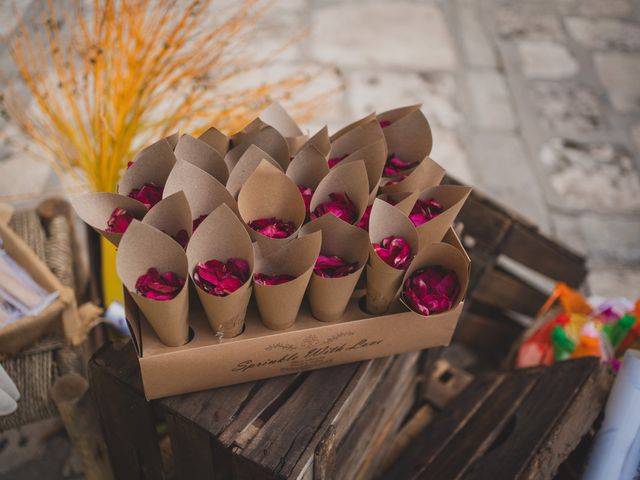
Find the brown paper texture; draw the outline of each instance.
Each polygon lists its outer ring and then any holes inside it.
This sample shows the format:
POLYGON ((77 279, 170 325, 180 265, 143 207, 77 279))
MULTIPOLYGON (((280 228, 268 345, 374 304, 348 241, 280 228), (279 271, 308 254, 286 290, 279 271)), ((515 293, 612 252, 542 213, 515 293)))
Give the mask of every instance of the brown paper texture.
POLYGON ((150 225, 167 234, 172 238, 181 230, 185 230, 190 238, 192 233, 192 223, 193 221, 188 201, 183 191, 179 191, 165 198, 152 207, 144 217, 142 221, 144 223, 150 225))
POLYGON ((261 161, 265 160, 276 167, 277 169, 281 170, 281 166, 268 154, 255 145, 251 145, 240 158, 230 175, 226 185, 226 187, 234 198, 237 198, 241 188, 257 167, 261 161))
POLYGON ((421 246, 425 246, 437 242, 441 241, 443 237, 453 222, 463 206, 472 189, 466 186, 452 185, 440 185, 423 190, 418 197, 421 199, 433 198, 444 207, 443 213, 423 224, 417 227, 418 234, 421 246))
POLYGON ((322 180, 315 191, 310 204, 310 211, 314 212, 317 207, 330 199, 329 195, 332 193, 346 193, 351 201, 356 206, 357 216, 355 223, 362 217, 366 208, 369 196, 369 190, 367 180, 366 168, 364 162, 361 160, 343 164, 336 165, 322 180))
POLYGON ((230 139, 232 148, 246 142, 249 138, 248 136, 255 133, 269 125, 264 122, 257 116, 240 130, 232 135, 230 139))
POLYGON ((223 203, 229 206, 231 210, 237 213, 238 211, 237 203, 226 188, 219 181, 196 166, 188 162, 182 160, 178 160, 174 168, 169 176, 165 185, 163 196, 165 198, 179 191, 183 191, 186 197, 190 207, 192 218, 194 220, 203 215, 210 213, 223 203))
POLYGON ((313 144, 307 144, 296 154, 287 169, 286 174, 297 186, 302 186, 309 187, 315 190, 321 181, 329 172, 329 168, 325 157, 313 144))
POLYGON ((326 159, 328 156, 331 148, 331 144, 329 138, 328 132, 328 128, 325 126, 315 134, 308 139, 301 149, 309 145, 314 146, 326 159))
POLYGON ((274 102, 262 112, 259 117, 263 122, 275 128, 285 139, 289 148, 290 156, 292 156, 304 145, 308 138, 303 132, 293 119, 278 102, 274 102))
POLYGON ((320 254, 328 256, 338 256, 350 263, 357 263, 356 271, 343 277, 333 278, 324 278, 314 273, 312 274, 308 294, 311 312, 317 320, 332 322, 341 318, 353 293, 368 258, 368 236, 365 231, 353 225, 348 224, 333 215, 324 215, 303 226, 300 234, 307 234, 318 231, 322 231, 322 245, 320 249, 320 254))
POLYGON ((169 144, 171 149, 174 150, 176 146, 179 139, 179 133, 177 130, 176 132, 164 138, 169 144))
POLYGON ((231 172, 238 162, 241 157, 251 145, 255 145, 268 154, 278 163, 284 172, 287 168, 290 160, 288 144, 282 135, 274 128, 270 126, 264 126, 264 127, 246 134, 242 135, 242 142, 238 143, 233 142, 235 146, 228 152, 224 159, 230 172, 231 172))
POLYGON ((220 156, 224 158, 229 148, 229 138, 223 133, 214 127, 210 127, 210 128, 200 135, 198 138, 206 143, 217 151, 220 156))
POLYGON ((277 274, 287 274, 295 276, 295 279, 280 285, 261 285, 254 282, 254 289, 257 306, 263 323, 269 328, 275 330, 282 330, 290 328, 295 322, 320 249, 322 235, 319 231, 309 235, 293 240, 276 252, 256 258, 255 272, 272 275, 277 274))
MULTIPOLYGON (((455 272, 457 277, 460 288, 460 292, 453 305, 451 310, 455 309, 460 302, 464 299, 468 286, 469 280, 469 264, 468 260, 464 254, 454 246, 443 243, 433 243, 419 253, 406 271, 401 287, 398 294, 403 304, 411 310, 408 304, 404 299, 402 295, 402 290, 404 287, 404 282, 417 270, 429 266, 441 266, 455 272)), ((420 314, 414 311, 415 314, 420 314)))
POLYGON ((427 157, 404 179, 394 185, 382 185, 380 188, 380 193, 390 194, 394 194, 402 192, 421 191, 426 188, 440 184, 446 173, 442 167, 430 158, 427 157))
POLYGON ((193 234, 186 251, 189 274, 193 282, 193 273, 196 266, 199 262, 205 262, 214 259, 224 262, 231 258, 239 258, 247 261, 249 265, 249 279, 239 289, 227 296, 220 297, 209 294, 194 284, 210 325, 214 332, 221 334, 225 338, 236 336, 242 332, 247 307, 251 294, 251 280, 254 270, 254 254, 251 240, 243 224, 228 206, 223 204, 218 207, 204 220, 193 234))
POLYGON ((129 168, 125 170, 118 184, 117 189, 118 193, 126 196, 134 189, 142 187, 146 183, 153 183, 158 186, 164 186, 169 175, 176 161, 176 159, 170 145, 166 139, 162 139, 141 151, 134 159, 133 163, 129 168))
POLYGON ((298 230, 303 223, 306 213, 304 202, 296 184, 281 171, 268 162, 263 160, 245 183, 238 196, 238 206, 241 218, 247 225, 254 220, 273 217, 286 221, 292 221, 297 229, 291 236, 283 239, 276 239, 265 236, 250 228, 249 232, 252 238, 262 246, 271 250, 279 248, 295 238, 298 230))
MULTIPOLYGON (((345 155, 351 155, 361 148, 379 141, 386 141, 383 132, 377 120, 373 119, 349 131, 340 137, 332 141, 331 146, 331 150, 329 154, 329 159, 341 157, 345 155)), ((386 153, 386 145, 384 148, 386 153)))
POLYGON ((147 212, 146 206, 140 202, 132 198, 117 194, 108 192, 97 192, 70 196, 70 201, 72 205, 79 217, 117 247, 123 234, 106 232, 107 223, 113 211, 117 208, 125 208, 135 219, 142 219, 147 212))
POLYGON ((373 120, 376 120, 376 115, 374 111, 364 117, 349 124, 330 136, 331 143, 335 142, 346 134, 359 127, 365 124, 369 123, 373 120))
POLYGON ((377 197, 386 202, 391 204, 390 200, 394 201, 393 206, 397 209, 401 210, 405 215, 409 216, 414 205, 418 198, 421 192, 415 191, 413 192, 403 192, 395 194, 382 194, 377 197))
POLYGON ((430 126, 426 118, 420 109, 422 105, 415 105, 387 111, 379 114, 377 118, 379 122, 384 121, 389 121, 393 123, 382 129, 387 142, 389 154, 396 153, 402 160, 410 162, 416 162, 421 161, 430 154, 432 147, 432 135, 430 126))
POLYGON ((382 175, 387 156, 387 148, 383 138, 379 140, 364 146, 356 150, 338 164, 348 163, 354 161, 363 160, 366 168, 369 185, 369 192, 375 194, 378 189, 382 175))
POLYGON ((217 150, 210 146, 205 142, 185 134, 179 140, 174 151, 176 158, 186 161, 197 166, 215 178, 222 184, 226 184, 229 174, 227 167, 222 157, 217 150))
POLYGON ((156 228, 134 220, 123 236, 119 246, 116 258, 116 269, 121 280, 155 332, 163 343, 169 346, 181 346, 187 342, 189 334, 188 316, 189 312, 187 259, 184 251, 176 242, 156 228), (185 284, 176 297, 170 300, 160 301, 144 297, 136 292, 135 285, 139 276, 145 274, 150 267, 155 267, 161 274, 170 271, 174 272, 185 279, 185 284))
POLYGON ((372 244, 377 243, 390 236, 402 236, 409 244, 413 255, 418 253, 420 246, 417 231, 407 216, 400 210, 380 199, 375 199, 371 213, 369 227, 369 264, 371 268, 367 268, 367 308, 370 313, 378 314, 386 312, 399 287, 404 271, 394 268, 387 264, 375 253, 372 244))

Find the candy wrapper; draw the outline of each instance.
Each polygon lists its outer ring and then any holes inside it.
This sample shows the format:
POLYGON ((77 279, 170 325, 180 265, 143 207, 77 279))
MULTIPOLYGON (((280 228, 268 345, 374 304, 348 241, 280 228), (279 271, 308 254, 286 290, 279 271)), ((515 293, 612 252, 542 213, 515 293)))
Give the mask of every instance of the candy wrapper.
POLYGON ((197 265, 214 260, 225 263, 230 259, 241 259, 248 265, 247 279, 241 286, 226 296, 218 296, 208 293, 196 283, 196 290, 204 309, 211 328, 225 338, 234 337, 242 332, 247 306, 252 293, 251 278, 254 272, 254 254, 251 240, 243 224, 228 206, 223 204, 216 209, 204 220, 193 234, 186 251, 189 274, 193 280, 197 265))
POLYGON ((194 164, 215 178, 222 184, 225 185, 229 176, 229 171, 225 163, 223 158, 217 150, 209 145, 204 141, 185 134, 181 136, 176 146, 174 151, 176 158, 194 164))
POLYGON ((188 295, 189 289, 186 283, 188 276, 187 258, 183 249, 168 236, 156 228, 134 220, 121 239, 116 258, 116 267, 119 277, 155 332, 163 343, 169 346, 181 346, 187 342, 189 334, 188 321, 189 299, 188 295), (177 294, 173 290, 171 298, 160 300, 143 295, 149 291, 143 287, 142 278, 150 273, 150 269, 155 269, 158 274, 169 274, 183 283, 177 294))
POLYGON ((185 249, 192 232, 192 220, 191 213, 187 199, 183 191, 179 191, 165 198, 153 207, 144 217, 142 222, 152 226, 167 234, 175 240, 185 249))
MULTIPOLYGON (((322 233, 318 232, 310 235, 303 236, 290 242, 275 252, 262 256, 260 251, 256 255, 256 272, 268 275, 288 275, 294 278, 286 282, 276 285, 270 285, 255 283, 254 288, 256 301, 262 322, 270 329, 279 330, 290 328, 295 321, 312 273, 315 261, 320 251, 322 233)), ((256 250, 260 250, 259 245, 256 250)))

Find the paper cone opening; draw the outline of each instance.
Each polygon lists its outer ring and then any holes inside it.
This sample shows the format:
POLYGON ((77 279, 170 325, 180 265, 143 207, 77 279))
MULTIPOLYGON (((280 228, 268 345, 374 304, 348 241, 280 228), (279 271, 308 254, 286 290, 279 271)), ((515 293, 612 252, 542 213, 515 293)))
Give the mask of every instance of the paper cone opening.
POLYGON ((443 243, 434 243, 421 251, 416 257, 404 275, 401 286, 398 293, 403 304, 408 308, 418 314, 408 304, 403 297, 404 282, 418 269, 430 266, 441 266, 447 269, 454 271, 457 277, 460 291, 450 310, 454 309, 465 297, 469 281, 469 262, 465 255, 455 247, 451 245, 443 243))
POLYGON ((321 181, 329 172, 329 168, 326 159, 318 149, 313 144, 306 144, 295 156, 289 165, 286 174, 297 186, 302 186, 309 187, 315 190, 321 181))
POLYGON ((416 227, 421 245, 423 247, 432 243, 441 241, 443 237, 454 221, 464 204, 472 189, 466 186, 452 185, 441 185, 426 189, 420 193, 419 198, 423 199, 433 198, 444 207, 444 211, 436 217, 421 225, 416 227))
POLYGON ((293 222, 295 230, 289 237, 282 239, 270 238, 250 228, 249 232, 254 240, 261 244, 283 245, 296 237, 298 231, 304 220, 306 212, 304 202, 297 187, 292 180, 281 171, 268 162, 263 160, 245 183, 238 196, 238 206, 241 217, 247 225, 254 220, 274 217, 286 222, 293 222))
POLYGON ((289 148, 285 139, 276 129, 270 126, 266 126, 258 130, 253 131, 242 136, 242 142, 235 145, 227 154, 224 160, 231 172, 241 157, 251 145, 255 145, 268 154, 278 163, 284 172, 289 164, 289 148))
POLYGON ((163 187, 176 161, 173 151, 169 143, 166 139, 162 139, 141 151, 134 159, 131 165, 123 174, 118 184, 117 191, 121 194, 126 196, 134 189, 140 188, 146 183, 152 183, 158 186, 163 187))
POLYGON ((361 148, 377 142, 381 140, 384 142, 385 138, 381 127, 375 118, 361 125, 360 125, 334 140, 332 138, 331 149, 329 154, 329 158, 337 158, 354 153, 361 148))
POLYGON ((251 280, 254 270, 254 255, 251 240, 244 226, 240 220, 227 205, 223 204, 217 208, 204 220, 193 234, 186 251, 189 275, 193 282, 193 273, 196 266, 199 262, 206 262, 213 259, 226 262, 231 258, 238 258, 247 261, 249 268, 249 278, 240 288, 227 296, 220 297, 209 294, 195 284, 195 287, 212 329, 226 337, 238 335, 242 330, 247 307, 251 294, 251 280))
POLYGON ((405 215, 409 216, 417 199, 419 198, 420 192, 416 191, 412 192, 402 192, 395 194, 382 194, 377 197, 392 205, 396 208, 402 211, 405 215))
POLYGON ((119 246, 116 258, 116 269, 121 280, 155 332, 163 343, 170 346, 180 346, 188 342, 188 312, 189 306, 188 293, 189 289, 187 259, 184 251, 177 243, 159 230, 149 225, 134 220, 124 234, 119 246), (185 284, 175 298, 163 301, 154 300, 143 296, 136 292, 135 286, 137 279, 152 267, 156 268, 160 274, 170 271, 175 273, 185 280, 185 284))
POLYGON ((163 196, 166 198, 176 192, 183 191, 188 201, 192 217, 194 220, 198 218, 202 215, 207 215, 222 204, 226 204, 233 211, 237 213, 238 209, 236 202, 226 188, 220 182, 210 175, 194 165, 182 160, 178 160, 166 182, 163 196))
POLYGON ((230 175, 226 185, 227 189, 234 198, 237 198, 242 187, 247 180, 253 173, 262 160, 265 160, 281 171, 281 166, 268 154, 255 145, 250 145, 249 147, 240 158, 230 175))
POLYGON ((344 164, 359 160, 363 160, 365 164, 369 186, 369 192, 377 192, 377 191, 383 171, 387 156, 387 147, 383 139, 364 146, 351 153, 337 165, 344 164))
POLYGON ((179 133, 177 130, 176 132, 164 138, 169 144, 171 149, 174 150, 176 146, 179 139, 179 133))
POLYGON ((369 191, 365 163, 361 160, 342 165, 341 163, 329 171, 329 172, 322 180, 315 191, 310 204, 310 211, 313 213, 320 204, 330 200, 330 193, 346 193, 356 208, 357 218, 354 223, 357 223, 364 213, 367 205, 369 195, 369 191))
POLYGON ((178 232, 184 229, 190 239, 192 232, 192 218, 188 202, 184 192, 180 191, 165 198, 152 207, 142 220, 143 223, 150 225, 167 234, 171 237, 175 237, 178 232))
POLYGON ((135 219, 142 219, 148 211, 144 204, 132 198, 117 194, 108 192, 97 192, 70 196, 71 203, 79 217, 103 236, 110 242, 117 247, 123 234, 118 233, 106 232, 107 223, 111 215, 116 208, 123 208, 132 215, 135 219))
POLYGON ((255 272, 272 275, 277 274, 287 274, 297 277, 291 281, 278 285, 261 285, 254 282, 255 297, 262 321, 268 328, 279 330, 289 328, 294 324, 315 264, 316 259, 319 254, 322 236, 321 232, 315 232, 292 241, 278 251, 256 259, 255 272))
POLYGON ((427 119, 420 109, 422 105, 416 105, 400 108, 381 113, 377 118, 379 122, 391 122, 391 124, 382 129, 388 146, 388 150, 389 154, 396 154, 403 160, 411 163, 420 161, 430 154, 432 147, 432 133, 427 119))
POLYGON ((306 143, 302 146, 300 150, 305 147, 311 145, 315 147, 326 159, 328 157, 331 147, 328 132, 328 128, 325 126, 315 134, 308 139, 306 143))
POLYGON ((218 151, 210 146, 205 142, 185 134, 179 140, 174 151, 176 158, 183 160, 197 166, 215 178, 223 185, 226 183, 229 176, 229 172, 225 163, 218 151))
POLYGON ((335 321, 340 319, 344 312, 359 279, 368 257, 368 235, 364 230, 344 222, 332 215, 326 215, 314 220, 302 227, 301 234, 322 231, 322 242, 320 253, 327 256, 337 256, 350 263, 357 263, 356 270, 352 273, 343 277, 331 278, 324 278, 314 273, 311 277, 308 296, 312 314, 317 319, 323 321, 335 321))
POLYGON ((374 250, 372 244, 379 243, 385 238, 392 236, 399 236, 404 238, 410 246, 412 255, 416 255, 420 248, 419 238, 416 230, 413 224, 409 219, 402 211, 382 200, 376 199, 372 207, 369 226, 369 247, 370 255, 369 262, 375 269, 390 274, 394 271, 404 272, 392 267, 383 261, 374 250))
POLYGON ((198 138, 206 143, 211 147, 215 149, 221 157, 225 156, 229 148, 229 138, 224 134, 214 127, 210 127, 210 128, 200 135, 198 138))
POLYGON ((376 120, 376 116, 375 112, 371 112, 371 113, 367 115, 362 118, 351 123, 341 129, 332 135, 331 135, 330 139, 331 143, 335 142, 346 134, 355 129, 363 125, 371 122, 372 120, 376 120))
POLYGON ((380 186, 380 193, 393 194, 404 192, 420 191, 432 186, 438 185, 442 180, 447 172, 438 164, 427 156, 413 171, 411 171, 407 177, 392 185, 384 184, 380 186))

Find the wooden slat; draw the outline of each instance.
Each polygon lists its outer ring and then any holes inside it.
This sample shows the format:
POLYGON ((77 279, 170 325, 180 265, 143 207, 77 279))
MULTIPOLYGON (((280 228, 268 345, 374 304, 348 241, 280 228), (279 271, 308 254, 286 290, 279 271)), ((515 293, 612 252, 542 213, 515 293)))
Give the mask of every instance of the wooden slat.
POLYGON ((501 251, 505 255, 552 279, 564 282, 575 288, 579 287, 586 275, 585 259, 570 250, 532 230, 515 224, 503 246, 501 251))
POLYGON ((224 478, 222 465, 214 460, 214 454, 209 433, 202 429, 194 427, 192 423, 177 415, 171 414, 165 414, 170 436, 175 467, 177 475, 181 478, 198 479, 209 479, 214 480, 224 478))
POLYGON ((508 232, 512 223, 512 219, 508 216, 496 209, 489 206, 474 192, 469 197, 457 217, 457 221, 462 222, 464 227, 462 235, 463 241, 465 236, 469 235, 476 241, 476 247, 486 252, 492 252, 496 251, 508 232))

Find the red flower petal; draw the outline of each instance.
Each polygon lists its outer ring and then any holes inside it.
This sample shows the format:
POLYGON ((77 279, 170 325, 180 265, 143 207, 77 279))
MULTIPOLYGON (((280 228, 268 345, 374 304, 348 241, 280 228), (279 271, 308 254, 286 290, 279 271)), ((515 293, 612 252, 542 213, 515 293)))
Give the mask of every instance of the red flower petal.
POLYGON ((413 258, 410 246, 406 240, 402 237, 391 236, 384 238, 379 244, 374 242, 373 246, 374 250, 383 261, 392 267, 401 270, 407 269, 413 258))
POLYGON ((311 214, 311 218, 314 219, 330 213, 343 220, 348 223, 352 224, 356 221, 357 217, 356 207, 351 201, 346 193, 333 193, 329 194, 330 200, 319 205, 317 207, 311 214))
POLYGON ((131 222, 133 221, 133 217, 126 209, 117 207, 119 208, 114 209, 110 217, 107 222, 107 227, 105 230, 106 232, 117 233, 124 233, 128 227, 131 222))
POLYGON ((195 232, 199 225, 205 220, 208 215, 206 214, 202 215, 201 215, 192 222, 192 231, 195 232))
POLYGON ((434 266, 420 269, 414 272, 405 282, 403 290, 403 294, 405 299, 411 308, 422 315, 429 315, 443 312, 451 309, 460 291, 460 287, 455 272, 451 271, 440 266, 434 266))
POLYGON ((392 122, 388 120, 383 120, 379 122, 381 128, 383 128, 383 129, 388 126, 391 125, 392 122))
POLYGON ((328 159, 328 165, 330 169, 332 168, 346 158, 349 154, 346 154, 339 157, 328 159))
POLYGON ((291 235, 295 232, 296 228, 294 223, 290 221, 286 221, 273 217, 267 218, 254 220, 249 223, 249 226, 256 231, 268 237, 280 239, 289 237, 291 235))
POLYGON ((350 263, 338 256, 331 256, 319 255, 314 266, 314 273, 324 278, 336 278, 345 276, 356 271, 357 263, 350 263))
POLYGON ((372 207, 372 205, 368 205, 370 206, 367 206, 364 213, 362 217, 359 221, 357 225, 360 228, 366 231, 370 230, 369 229, 369 223, 372 207))
POLYGON ((165 272, 161 276, 156 268, 152 267, 144 274, 137 279, 135 287, 137 292, 144 297, 161 301, 172 299, 177 295, 185 284, 185 280, 173 272, 165 272))
POLYGON ((404 161, 394 153, 389 155, 382 173, 384 177, 394 177, 400 175, 404 171, 408 170, 416 166, 420 162, 408 162, 404 161))
POLYGON ((304 219, 307 220, 310 218, 310 204, 314 191, 312 188, 301 185, 299 185, 298 188, 304 201, 306 214, 304 219))
POLYGON ((418 199, 414 205, 410 214, 409 217, 415 226, 419 226, 436 217, 444 211, 444 207, 432 198, 429 198, 424 200, 418 199))
POLYGON ((196 265, 193 276, 195 283, 207 293, 217 296, 226 296, 240 288, 249 279, 249 268, 248 263, 244 260, 236 258, 230 258, 226 263, 213 259, 206 262, 201 262, 196 265))
POLYGON ((152 183, 146 183, 139 189, 132 189, 128 196, 137 200, 144 204, 149 208, 150 208, 161 200, 163 192, 163 187, 158 186, 152 183))
POLYGON ((277 274, 271 275, 260 273, 254 273, 253 277, 256 284, 263 285, 278 285, 283 284, 295 279, 296 277, 286 274, 277 274))

